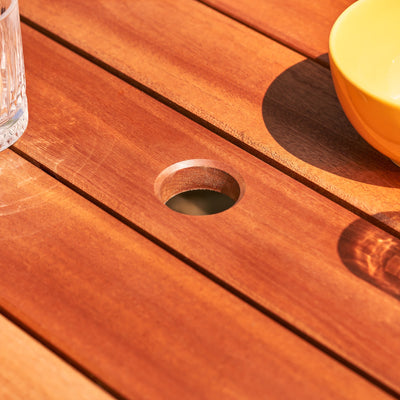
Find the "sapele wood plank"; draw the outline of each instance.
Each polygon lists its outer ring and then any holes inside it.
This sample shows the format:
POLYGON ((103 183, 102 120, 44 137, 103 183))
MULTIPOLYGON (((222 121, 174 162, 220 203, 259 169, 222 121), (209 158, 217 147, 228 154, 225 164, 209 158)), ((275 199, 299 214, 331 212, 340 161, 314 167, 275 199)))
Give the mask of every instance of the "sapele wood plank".
POLYGON ((5 400, 18 400, 22 399, 37 400, 74 400, 78 399, 87 400, 110 400, 114 398, 77 371, 0 314, 0 399, 5 400))
POLYGON ((201 0, 201 2, 209 5, 273 38, 310 57, 316 58, 323 54, 328 52, 328 40, 331 27, 343 10, 352 4, 356 0, 322 0, 318 1, 296 0, 201 0))
POLYGON ((400 389, 398 376, 400 344, 397 339, 400 333, 400 304, 395 298, 360 278, 354 263, 362 270, 371 256, 382 251, 385 256, 373 258, 376 269, 385 268, 384 261, 395 260, 400 248, 398 241, 370 224, 362 224, 355 215, 219 137, 89 62, 29 28, 23 28, 31 121, 28 129, 15 148, 25 153, 139 227, 212 274, 346 359, 396 389, 400 389), (244 196, 235 206, 223 213, 205 217, 193 217, 176 213, 164 206, 154 194, 155 179, 165 168, 177 162, 191 159, 210 159, 222 162, 241 175, 245 183, 244 196), (376 238, 366 246, 364 238, 376 238))
MULTIPOLYGON (((0 157, 0 207, 1 218, 0 231, 2 254, 0 261, 0 306, 47 343, 119 394, 131 399, 202 399, 206 398, 231 399, 253 398, 286 399, 385 399, 392 398, 370 383, 206 278, 10 151, 4 151, 0 157)), ((0 359, 9 351, 19 351, 6 342, 6 353, 2 352, 0 359)), ((25 379, 26 369, 21 365, 20 378, 25 379)), ((3 336, 0 346, 4 350, 3 336)), ((45 361, 45 368, 52 367, 45 361)), ((52 130, 48 125, 49 138, 52 130)))
POLYGON ((173 0, 150 0, 141 2, 57 0, 45 4, 40 0, 21 0, 21 12, 27 17, 177 104, 196 116, 219 128, 228 136, 238 140, 262 157, 268 157, 314 184, 318 185, 346 203, 359 209, 395 229, 400 230, 399 220, 388 217, 388 212, 399 212, 400 170, 386 158, 379 154, 361 139, 348 122, 337 100, 328 70, 258 33, 195 1, 173 0))

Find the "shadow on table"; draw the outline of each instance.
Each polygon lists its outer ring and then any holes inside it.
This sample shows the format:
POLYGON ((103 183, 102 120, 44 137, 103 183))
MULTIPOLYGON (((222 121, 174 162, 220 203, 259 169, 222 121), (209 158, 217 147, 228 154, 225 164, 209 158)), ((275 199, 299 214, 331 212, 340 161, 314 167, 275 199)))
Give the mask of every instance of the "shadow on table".
MULTIPOLYGON (((339 176, 354 180, 381 186, 396 187, 400 185, 400 169, 387 158, 374 149, 358 135, 347 119, 337 98, 329 70, 311 60, 305 60, 286 70, 273 81, 264 96, 262 108, 263 119, 268 130, 277 143, 294 156, 309 164, 339 176)), ((321 56, 321 60, 326 60, 327 54, 321 56)))
MULTIPOLYGON (((357 276, 396 298, 400 300, 400 240, 377 228, 362 219, 358 219, 347 227, 343 232, 338 242, 338 252, 341 259, 345 266, 353 273, 357 276)), ((400 212, 377 213, 375 217, 380 220, 390 220, 400 227, 400 212)))

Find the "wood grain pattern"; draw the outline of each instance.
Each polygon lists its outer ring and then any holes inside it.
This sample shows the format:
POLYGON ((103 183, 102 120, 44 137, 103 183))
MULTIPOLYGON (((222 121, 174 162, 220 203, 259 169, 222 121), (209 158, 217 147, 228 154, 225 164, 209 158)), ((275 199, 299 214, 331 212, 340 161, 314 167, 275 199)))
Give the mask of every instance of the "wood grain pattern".
POLYGON ((201 0, 202 2, 211 6, 273 38, 310 57, 315 58, 328 52, 328 40, 331 27, 342 11, 352 4, 356 0, 322 0, 315 2, 304 0, 231 0, 201 0))
POLYGON ((22 14, 174 102, 204 120, 223 130, 225 134, 243 143, 262 156, 267 156, 346 202, 399 231, 400 225, 396 219, 388 218, 389 212, 400 212, 400 170, 387 159, 368 146, 348 123, 336 98, 329 71, 317 64, 197 2, 178 0, 152 0, 141 2, 58 0, 44 4, 42 0, 21 0, 22 14))
POLYGON ((1 400, 19 400, 23 399, 36 400, 74 400, 78 399, 87 400, 110 400, 114 398, 74 369, 5 318, 0 315, 0 396, 1 400))
MULTIPOLYGON (((387 395, 368 382, 193 270, 10 151, 1 152, 0 163, 1 240, 3 252, 0 261, 0 305, 57 349, 119 393, 130 399, 244 399, 322 399, 389 399, 387 395)), ((24 367, 20 366, 20 378, 24 379, 24 367)), ((2 337, 0 348, 5 345, 2 337)))
POLYGON ((400 333, 400 305, 396 299, 357 276, 347 263, 347 251, 338 252, 339 242, 342 249, 351 249, 367 258, 376 248, 361 246, 358 239, 363 235, 382 234, 381 244, 392 240, 396 249, 399 243, 392 237, 367 223, 361 230, 348 230, 358 218, 325 198, 137 90, 30 29, 24 28, 26 62, 31 116, 30 127, 16 147, 77 186, 121 215, 282 318, 392 387, 400 390, 398 376, 400 343, 397 339, 400 333), (223 213, 205 217, 190 217, 171 211, 159 201, 154 192, 154 184, 159 173, 174 163, 191 159, 210 159, 224 163, 241 175, 245 183, 245 195, 235 206, 223 213))

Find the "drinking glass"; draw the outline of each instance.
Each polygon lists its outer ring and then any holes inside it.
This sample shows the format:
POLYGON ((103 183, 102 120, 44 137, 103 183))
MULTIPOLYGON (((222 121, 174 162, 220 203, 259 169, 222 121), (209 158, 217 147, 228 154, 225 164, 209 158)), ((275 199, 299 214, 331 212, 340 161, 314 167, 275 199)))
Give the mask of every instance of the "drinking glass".
POLYGON ((0 0, 0 151, 5 149, 12 145, 22 135, 26 128, 28 123, 28 114, 24 63, 19 13, 18 0, 0 0))

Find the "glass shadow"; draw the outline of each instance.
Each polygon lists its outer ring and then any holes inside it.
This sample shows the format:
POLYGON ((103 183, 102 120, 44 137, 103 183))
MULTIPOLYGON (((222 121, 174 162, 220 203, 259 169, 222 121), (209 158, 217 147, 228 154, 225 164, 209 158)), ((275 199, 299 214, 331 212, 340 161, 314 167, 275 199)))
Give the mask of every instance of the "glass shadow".
MULTIPOLYGON (((358 219, 347 227, 343 232, 338 242, 338 253, 344 265, 355 275, 396 298, 400 300, 400 240, 382 230, 378 229, 363 219, 358 219)), ((388 212, 374 215, 380 220, 391 219, 400 223, 400 212, 388 212)))

